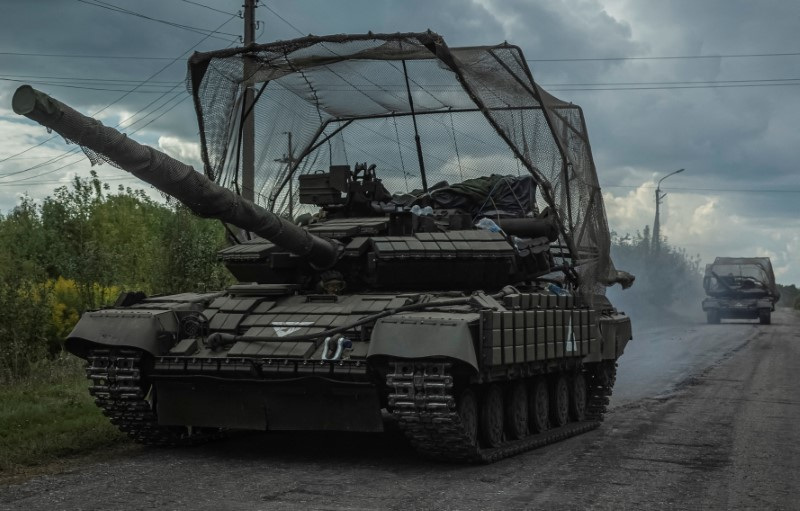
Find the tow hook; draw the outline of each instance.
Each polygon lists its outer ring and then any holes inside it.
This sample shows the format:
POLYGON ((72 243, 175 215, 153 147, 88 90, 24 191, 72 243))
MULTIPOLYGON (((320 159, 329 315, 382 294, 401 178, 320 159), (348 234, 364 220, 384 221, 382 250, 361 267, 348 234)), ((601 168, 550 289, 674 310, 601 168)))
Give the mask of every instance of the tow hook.
MULTIPOLYGON (((321 360, 326 361, 335 361, 342 360, 343 355, 353 349, 353 344, 351 340, 339 334, 337 334, 331 337, 326 337, 323 342, 324 348, 321 356, 321 360)), ((346 355, 345 358, 349 358, 346 355)))

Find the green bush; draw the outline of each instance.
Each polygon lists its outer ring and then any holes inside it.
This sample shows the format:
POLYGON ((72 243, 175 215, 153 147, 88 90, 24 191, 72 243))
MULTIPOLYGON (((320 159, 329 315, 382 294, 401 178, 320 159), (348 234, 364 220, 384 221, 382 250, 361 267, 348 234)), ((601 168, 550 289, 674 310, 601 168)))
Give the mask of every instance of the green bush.
POLYGON ((230 275, 216 260, 216 253, 225 243, 225 232, 221 223, 197 218, 180 205, 153 201, 144 191, 120 187, 114 194, 93 172, 90 179, 75 178, 71 184, 57 189, 39 204, 24 197, 17 207, 0 219, 0 381, 11 381, 28 376, 36 362, 59 354, 64 338, 84 311, 101 307, 113 301, 121 290, 144 291, 147 295, 223 288, 232 282, 230 275))
POLYGON ((786 286, 777 284, 777 286, 781 296, 776 305, 782 307, 798 308, 798 304, 800 304, 800 291, 794 284, 786 286))

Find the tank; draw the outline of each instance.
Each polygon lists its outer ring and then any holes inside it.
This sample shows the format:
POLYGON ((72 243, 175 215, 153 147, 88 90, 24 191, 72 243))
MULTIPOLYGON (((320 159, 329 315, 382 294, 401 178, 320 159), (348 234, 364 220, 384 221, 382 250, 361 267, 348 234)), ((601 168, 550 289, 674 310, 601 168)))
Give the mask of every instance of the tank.
POLYGON ((490 462, 597 428, 603 418, 615 380, 616 364, 632 334, 630 319, 607 300, 603 290, 616 283, 629 287, 634 277, 615 269, 609 257, 610 236, 581 108, 547 94, 535 81, 520 49, 513 45, 449 48, 437 33, 312 37, 198 54, 190 57, 187 81, 198 117, 203 172, 142 144, 25 85, 13 97, 13 109, 80 145, 93 161, 113 164, 181 201, 199 215, 226 223, 232 243, 218 255, 239 283, 219 292, 152 296, 125 291, 111 307, 85 313, 67 339, 66 350, 86 360, 91 394, 110 420, 138 442, 153 445, 189 445, 217 438, 232 430, 317 430, 381 432, 387 421, 396 421, 421 455, 450 461, 490 462), (252 132, 256 144, 252 152, 241 141, 252 132), (252 184, 242 177, 250 161, 253 168, 252 184), (254 202, 237 192, 252 185, 254 202))
POLYGON ((775 310, 775 305, 780 298, 780 294, 777 288, 771 262, 768 257, 717 257, 712 264, 706 265, 703 284, 707 296, 702 303, 702 307, 707 316, 708 324, 718 324, 723 319, 757 319, 763 324, 771 324, 771 312, 775 310))

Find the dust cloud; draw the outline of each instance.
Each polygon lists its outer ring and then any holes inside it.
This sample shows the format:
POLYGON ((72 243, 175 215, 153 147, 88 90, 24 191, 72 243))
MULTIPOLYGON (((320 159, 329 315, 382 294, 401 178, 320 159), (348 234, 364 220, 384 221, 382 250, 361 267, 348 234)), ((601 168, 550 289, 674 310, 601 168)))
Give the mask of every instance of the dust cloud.
POLYGON ((702 286, 702 277, 698 274, 681 276, 678 282, 665 285, 665 281, 671 277, 655 269, 655 274, 650 271, 635 272, 636 279, 632 287, 624 290, 617 285, 607 289, 606 295, 616 308, 631 317, 634 327, 653 327, 678 324, 691 325, 704 322, 705 318, 701 304, 705 296, 702 286))

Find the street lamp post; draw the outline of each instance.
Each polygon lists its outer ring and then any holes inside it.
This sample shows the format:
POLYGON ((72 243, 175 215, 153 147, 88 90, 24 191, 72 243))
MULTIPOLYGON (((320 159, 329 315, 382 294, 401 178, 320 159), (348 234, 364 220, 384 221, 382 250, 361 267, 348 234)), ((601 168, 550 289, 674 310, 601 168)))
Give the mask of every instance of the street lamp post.
POLYGON ((660 191, 660 183, 671 176, 684 171, 686 169, 681 168, 666 175, 659 180, 657 186, 655 193, 655 217, 653 226, 652 241, 653 252, 656 256, 660 250, 660 231, 659 208, 661 201, 667 194, 660 191))

